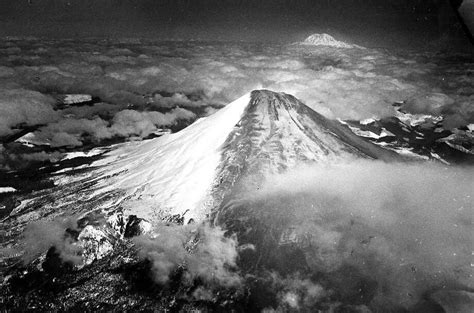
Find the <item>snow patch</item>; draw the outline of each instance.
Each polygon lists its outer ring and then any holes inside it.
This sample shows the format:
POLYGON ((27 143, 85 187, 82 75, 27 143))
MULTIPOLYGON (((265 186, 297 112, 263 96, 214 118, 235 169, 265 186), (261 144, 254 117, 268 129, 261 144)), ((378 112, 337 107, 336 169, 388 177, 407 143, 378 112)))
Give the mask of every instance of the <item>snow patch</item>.
POLYGON ((443 159, 439 154, 432 152, 430 152, 430 154, 433 158, 438 160, 444 164, 446 165, 450 165, 450 163, 443 159))
POLYGON ((83 261, 83 265, 89 265, 96 260, 100 260, 112 252, 113 248, 113 243, 109 235, 103 230, 95 227, 91 225, 87 225, 81 232, 78 237, 78 241, 79 241, 83 251, 82 254, 83 261))
POLYGON ((362 120, 360 122, 361 125, 367 125, 372 123, 376 121, 374 118, 370 118, 362 120))
POLYGON ((389 147, 389 149, 394 151, 401 155, 409 157, 416 159, 429 160, 429 157, 415 153, 414 151, 413 153, 413 148, 401 147, 389 147))
POLYGON ((88 102, 92 100, 92 96, 87 94, 67 94, 63 100, 63 103, 68 105, 81 103, 88 102))
POLYGON ((61 160, 67 160, 76 158, 81 157, 90 157, 98 155, 102 153, 103 153, 103 151, 99 149, 94 149, 87 152, 80 151, 72 152, 67 153, 61 160))
POLYGON ((377 134, 371 131, 367 130, 362 130, 356 127, 351 126, 347 124, 346 124, 354 134, 355 134, 362 137, 369 138, 378 139, 389 136, 396 136, 391 132, 389 131, 384 128, 381 130, 380 134, 377 134))
POLYGON ((18 191, 14 188, 12 187, 0 187, 0 194, 3 193, 10 193, 18 191))
POLYGON ((45 145, 49 146, 51 144, 47 141, 38 139, 34 132, 30 132, 19 138, 14 141, 17 142, 29 147, 39 146, 41 145, 45 145))
POLYGON ((398 111, 396 111, 395 115, 398 119, 404 123, 413 127, 416 126, 423 124, 427 122, 432 122, 435 124, 443 120, 443 117, 424 114, 416 114, 406 113, 398 111))

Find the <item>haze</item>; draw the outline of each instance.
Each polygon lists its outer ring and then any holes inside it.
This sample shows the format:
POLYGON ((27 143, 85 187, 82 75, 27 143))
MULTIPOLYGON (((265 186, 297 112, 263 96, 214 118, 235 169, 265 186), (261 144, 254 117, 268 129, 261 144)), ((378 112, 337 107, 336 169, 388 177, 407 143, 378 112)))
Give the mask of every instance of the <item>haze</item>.
POLYGON ((453 8, 458 7, 462 1, 436 0, 425 1, 397 0, 373 0, 369 1, 353 0, 326 1, 294 0, 229 0, 225 1, 209 0, 192 1, 110 0, 97 1, 35 0, 22 1, 2 0, 0 4, 0 36, 90 37, 143 37, 161 39, 244 41, 300 41, 309 33, 326 32, 338 35, 342 39, 350 38, 366 46, 418 47, 447 36, 455 39, 457 46, 468 44, 453 8))

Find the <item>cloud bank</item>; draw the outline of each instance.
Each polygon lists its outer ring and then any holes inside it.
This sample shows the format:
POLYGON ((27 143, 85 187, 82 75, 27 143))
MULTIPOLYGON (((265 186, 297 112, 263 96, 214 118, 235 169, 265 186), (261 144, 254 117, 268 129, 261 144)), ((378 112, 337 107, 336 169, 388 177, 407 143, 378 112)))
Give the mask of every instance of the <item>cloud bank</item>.
MULTIPOLYGON (((304 267, 296 267, 296 259, 288 260, 288 267, 276 267, 276 271, 295 271, 308 278, 314 284, 320 287, 317 300, 310 305, 304 306, 301 296, 294 292, 282 292, 280 303, 290 307, 325 308, 338 302, 355 305, 364 305, 374 311, 385 308, 411 309, 436 290, 470 290, 474 283, 471 264, 472 252, 472 228, 474 208, 474 189, 473 168, 444 167, 433 164, 390 164, 372 161, 357 161, 338 165, 305 167, 280 175, 269 177, 262 189, 245 193, 241 204, 231 204, 238 216, 246 216, 246 220, 258 220, 268 229, 262 242, 252 242, 253 238, 240 240, 249 240, 260 249, 270 244, 270 251, 286 251, 284 246, 302 250, 304 267), (308 266, 310 271, 302 270, 308 266)), ((276 254, 284 265, 285 254, 276 254)), ((234 223, 232 219, 220 221, 230 225, 234 223)), ((273 257, 267 266, 272 267, 275 262, 273 257)), ((251 231, 253 223, 245 227, 251 231)))

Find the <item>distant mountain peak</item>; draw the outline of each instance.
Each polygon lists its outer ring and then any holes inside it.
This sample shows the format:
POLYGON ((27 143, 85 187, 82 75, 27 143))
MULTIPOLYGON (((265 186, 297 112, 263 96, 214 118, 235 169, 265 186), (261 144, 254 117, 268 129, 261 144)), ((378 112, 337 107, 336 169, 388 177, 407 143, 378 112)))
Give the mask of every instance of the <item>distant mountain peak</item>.
POLYGON ((317 46, 325 46, 339 48, 362 48, 361 46, 349 44, 342 41, 339 41, 330 35, 325 33, 320 34, 316 33, 317 34, 313 34, 308 37, 302 42, 300 44, 304 45, 317 46))

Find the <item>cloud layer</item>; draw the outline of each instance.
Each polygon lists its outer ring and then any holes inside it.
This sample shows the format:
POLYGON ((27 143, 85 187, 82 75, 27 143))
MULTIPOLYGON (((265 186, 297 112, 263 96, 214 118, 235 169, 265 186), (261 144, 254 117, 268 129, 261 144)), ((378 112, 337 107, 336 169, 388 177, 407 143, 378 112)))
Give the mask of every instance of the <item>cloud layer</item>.
POLYGON ((414 110, 429 112, 468 100, 472 92, 472 78, 468 73, 473 65, 462 60, 454 65, 444 62, 443 56, 429 55, 430 61, 416 55, 396 56, 372 49, 338 49, 327 47, 307 47, 247 44, 207 44, 187 42, 156 43, 144 41, 111 41, 12 41, 5 41, 1 50, 2 83, 45 93, 87 93, 100 98, 107 103, 140 106, 148 105, 158 108, 172 108, 178 106, 185 108, 206 106, 210 104, 224 104, 259 86, 291 93, 331 117, 356 119, 391 114, 389 105, 396 101, 409 100, 414 110), (433 81, 433 75, 444 81, 433 81))

